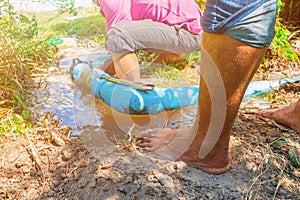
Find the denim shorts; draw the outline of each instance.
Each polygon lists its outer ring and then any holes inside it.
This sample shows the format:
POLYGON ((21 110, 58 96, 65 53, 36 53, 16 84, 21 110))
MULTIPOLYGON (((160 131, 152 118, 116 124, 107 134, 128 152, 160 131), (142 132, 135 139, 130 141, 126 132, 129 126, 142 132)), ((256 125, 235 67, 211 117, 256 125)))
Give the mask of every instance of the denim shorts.
POLYGON ((206 8, 203 16, 201 19, 201 24, 202 28, 205 32, 216 33, 224 33, 234 38, 247 43, 248 44, 255 47, 262 48, 269 46, 274 36, 274 30, 275 22, 277 11, 277 0, 230 0, 232 1, 224 0, 206 0, 206 8))
POLYGON ((122 22, 114 25, 108 30, 105 44, 105 48, 109 51, 117 53, 121 53, 132 52, 143 49, 148 51, 167 52, 183 55, 190 53, 197 50, 200 50, 201 46, 201 39, 202 34, 194 34, 184 29, 182 25, 177 25, 171 26, 160 22, 156 22, 149 19, 144 19, 146 20, 141 20, 125 22, 122 22))

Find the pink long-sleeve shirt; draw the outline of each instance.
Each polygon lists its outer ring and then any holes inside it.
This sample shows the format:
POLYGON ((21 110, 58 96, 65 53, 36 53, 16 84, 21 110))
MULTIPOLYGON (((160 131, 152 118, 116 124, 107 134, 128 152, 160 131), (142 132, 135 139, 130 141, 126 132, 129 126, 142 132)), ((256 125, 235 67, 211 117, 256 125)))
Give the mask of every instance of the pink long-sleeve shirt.
POLYGON ((105 17, 106 21, 106 29, 108 30, 113 25, 122 22, 137 20, 150 19, 154 21, 161 22, 170 25, 183 25, 183 29, 184 28, 192 33, 197 34, 201 33, 200 23, 200 19, 202 14, 198 6, 194 0, 99 0, 101 14, 105 17))

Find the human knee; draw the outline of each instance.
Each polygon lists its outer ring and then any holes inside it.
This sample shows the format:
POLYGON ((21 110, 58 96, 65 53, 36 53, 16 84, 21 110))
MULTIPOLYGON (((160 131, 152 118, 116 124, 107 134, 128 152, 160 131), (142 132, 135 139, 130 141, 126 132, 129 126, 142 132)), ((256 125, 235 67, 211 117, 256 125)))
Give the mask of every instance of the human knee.
POLYGON ((119 29, 115 27, 111 27, 107 33, 106 36, 105 48, 109 51, 112 52, 119 54, 124 54, 130 52, 135 52, 134 47, 131 42, 130 39, 131 38, 128 38, 124 32, 119 29))

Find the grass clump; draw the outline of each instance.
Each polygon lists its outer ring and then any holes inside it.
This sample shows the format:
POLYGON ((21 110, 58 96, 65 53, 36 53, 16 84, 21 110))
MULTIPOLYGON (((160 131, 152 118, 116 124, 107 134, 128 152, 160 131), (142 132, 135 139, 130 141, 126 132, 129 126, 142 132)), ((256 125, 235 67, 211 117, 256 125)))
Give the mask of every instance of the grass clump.
POLYGON ((38 24, 35 17, 28 18, 25 15, 16 13, 8 0, 0 0, 0 83, 0 133, 15 132, 20 132, 27 127, 32 127, 26 121, 30 119, 30 112, 25 100, 29 90, 33 87, 32 75, 41 71, 45 71, 46 67, 48 67, 55 57, 56 49, 47 45, 48 36, 40 33, 38 24))

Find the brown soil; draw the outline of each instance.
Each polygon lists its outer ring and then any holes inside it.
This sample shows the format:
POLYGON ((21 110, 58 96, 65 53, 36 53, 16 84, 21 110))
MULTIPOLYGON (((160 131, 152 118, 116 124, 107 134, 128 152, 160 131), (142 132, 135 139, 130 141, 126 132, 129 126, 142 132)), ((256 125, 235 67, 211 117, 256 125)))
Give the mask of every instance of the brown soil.
MULTIPOLYGON (((154 155, 125 150, 116 146, 92 148, 83 143, 79 138, 68 139, 67 135, 62 135, 58 128, 53 128, 52 138, 42 133, 28 138, 15 138, 1 135, 0 153, 1 157, 0 164, 0 194, 2 199, 274 199, 299 199, 300 193, 300 171, 288 156, 288 151, 293 150, 299 157, 300 143, 300 134, 272 121, 261 118, 249 111, 241 111, 236 121, 231 139, 231 152, 233 159, 232 168, 225 174, 217 176, 211 175, 189 167, 184 162, 174 162, 155 157, 154 155), (279 139, 286 142, 279 143, 279 139)), ((282 105, 300 98, 299 90, 300 84, 298 83, 283 87, 279 90, 275 106, 282 105)))

